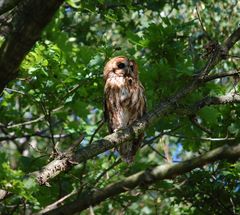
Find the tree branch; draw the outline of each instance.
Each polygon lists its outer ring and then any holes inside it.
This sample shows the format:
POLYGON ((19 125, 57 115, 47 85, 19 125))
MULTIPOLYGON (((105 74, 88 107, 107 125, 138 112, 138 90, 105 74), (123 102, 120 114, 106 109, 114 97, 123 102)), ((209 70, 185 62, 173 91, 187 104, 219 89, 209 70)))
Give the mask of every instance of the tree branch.
MULTIPOLYGON (((39 184, 44 184, 50 179, 54 177, 61 172, 66 170, 74 163, 79 163, 87 160, 103 152, 116 146, 117 145, 122 143, 127 140, 131 140, 133 134, 135 130, 137 131, 144 128, 141 128, 146 125, 140 123, 136 125, 134 124, 137 128, 130 127, 109 135, 102 139, 96 141, 92 144, 80 149, 75 153, 74 152, 68 153, 67 152, 68 156, 63 158, 61 155, 51 162, 45 166, 42 170, 32 173, 32 175, 36 177, 39 184)), ((207 97, 198 102, 190 108, 183 109, 179 108, 174 109, 173 112, 177 112, 180 111, 187 115, 191 115, 196 112, 202 108, 206 106, 215 105, 222 105, 232 103, 240 103, 240 95, 235 94, 231 93, 226 95, 217 97, 207 97)), ((170 113, 170 108, 169 111, 170 113)))
POLYGON ((233 137, 229 137, 227 136, 223 138, 219 138, 218 136, 218 138, 210 137, 211 138, 203 137, 198 138, 186 136, 175 134, 169 134, 169 136, 176 137, 184 139, 187 139, 195 141, 198 140, 206 141, 215 142, 223 142, 228 144, 232 143, 230 144, 236 143, 237 139, 233 137))
POLYGON ((33 0, 24 0, 19 3, 15 9, 13 18, 12 22, 13 26, 5 41, 1 47, 0 52, 0 94, 6 85, 17 76, 19 66, 25 56, 33 46, 40 36, 43 29, 50 21, 54 14, 64 0, 48 0, 50 1, 40 0, 37 1, 33 0))
POLYGON ((9 196, 10 193, 8 191, 0 189, 0 201, 4 200, 5 198, 9 196))
POLYGON ((215 97, 207 97, 200 101, 196 104, 196 109, 200 109, 204 107, 204 106, 217 105, 223 104, 236 103, 240 103, 240 95, 234 93, 230 93, 228 94, 223 96, 215 97))
POLYGON ((212 134, 212 131, 207 128, 199 122, 198 123, 198 119, 196 115, 194 114, 192 115, 190 115, 189 118, 190 120, 193 124, 194 125, 201 130, 210 135, 212 134))
POLYGON ((20 1, 23 1, 21 0, 0 0, 0 15, 1 15, 12 9, 17 6, 20 1))
POLYGON ((150 185, 160 180, 169 179, 175 178, 177 176, 192 171, 193 169, 201 167, 207 164, 212 163, 219 160, 226 159, 235 159, 240 157, 240 144, 232 146, 225 145, 210 151, 200 156, 175 164, 167 164, 159 166, 143 171, 141 171, 122 180, 115 183, 111 184, 104 188, 90 192, 84 193, 75 200, 60 207, 52 208, 52 210, 43 212, 42 210, 37 214, 52 215, 58 215, 63 214, 67 215, 82 211, 90 206, 98 204, 106 199, 135 188, 138 186, 141 187, 145 187, 150 185))
MULTIPOLYGON (((5 125, 0 123, 0 128, 3 127, 7 129, 18 127, 24 126, 36 123, 45 119, 45 115, 40 115, 40 116, 34 119, 28 121, 20 122, 22 123, 13 124, 5 125)), ((64 106, 60 106, 52 110, 52 113, 54 113, 62 109, 63 109, 64 106)))
POLYGON ((206 82, 217 79, 222 78, 229 77, 233 76, 238 75, 240 74, 240 71, 235 71, 231 72, 226 72, 214 75, 208 76, 203 80, 206 82))
POLYGON ((135 137, 142 133, 159 118, 173 112, 177 109, 177 105, 180 100, 204 83, 204 79, 213 68, 219 62, 224 58, 223 54, 223 50, 227 50, 235 44, 240 38, 240 33, 237 41, 236 36, 236 32, 240 31, 239 27, 227 40, 228 47, 223 47, 219 46, 214 50, 205 66, 201 69, 191 82, 186 85, 186 87, 178 91, 178 93, 171 97, 168 101, 160 103, 153 111, 146 114, 139 120, 135 122, 132 126, 122 129, 112 134, 108 135, 102 139, 95 141, 90 145, 79 149, 76 153, 69 154, 69 156, 62 158, 61 156, 57 158, 45 166, 39 171, 32 173, 33 176, 35 176, 39 184, 44 184, 50 179, 56 176, 61 172, 66 170, 72 165, 73 161, 76 163, 80 163, 96 156, 123 143, 131 140, 135 137))
POLYGON ((234 31, 230 36, 229 39, 228 37, 224 44, 224 48, 225 48, 227 52, 234 46, 234 44, 238 42, 240 37, 240 27, 234 31))
POLYGON ((221 96, 210 96, 206 97, 192 105, 187 106, 189 107, 184 106, 184 107, 179 106, 172 112, 176 113, 180 113, 183 115, 190 116, 190 117, 195 115, 198 111, 206 106, 217 105, 233 104, 240 103, 240 95, 235 93, 229 93, 229 94, 221 96))

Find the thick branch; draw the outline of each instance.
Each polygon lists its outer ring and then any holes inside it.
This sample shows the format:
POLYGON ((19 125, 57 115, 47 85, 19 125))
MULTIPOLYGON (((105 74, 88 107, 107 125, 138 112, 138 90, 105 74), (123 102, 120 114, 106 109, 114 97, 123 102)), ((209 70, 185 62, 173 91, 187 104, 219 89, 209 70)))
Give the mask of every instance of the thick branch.
POLYGON ((21 0, 0 0, 0 15, 1 15, 14 8, 21 0))
POLYGON ((169 179, 175 178, 177 176, 191 171, 196 168, 201 167, 209 163, 212 163, 218 160, 227 159, 235 159, 240 157, 240 144, 235 146, 231 146, 225 145, 208 152, 203 155, 182 162, 177 164, 167 164, 155 167, 148 170, 143 171, 139 172, 120 181, 115 183, 111 184, 104 188, 96 191, 85 193, 80 196, 75 200, 60 207, 56 207, 50 211, 42 211, 38 214, 51 215, 58 215, 63 214, 68 215, 80 212, 89 207, 98 204, 106 199, 128 191, 138 187, 144 186, 145 187, 150 185, 160 180, 169 179))
MULTIPOLYGON (((41 171, 37 171, 31 174, 37 177, 37 181, 41 184, 45 184, 49 179, 54 177, 62 171, 64 171, 70 167, 73 163, 77 162, 79 163, 87 160, 105 151, 114 147, 119 144, 131 139, 132 137, 132 133, 136 130, 138 133, 138 130, 144 129, 147 125, 139 122, 136 126, 134 131, 134 127, 128 128, 118 132, 109 135, 102 139, 96 141, 92 144, 80 149, 74 154, 75 152, 67 153, 67 157, 60 156, 53 161, 46 165, 41 171)), ((186 115, 191 115, 195 113, 202 108, 206 106, 215 105, 222 105, 232 103, 240 103, 240 96, 234 93, 230 93, 224 96, 214 97, 207 97, 198 102, 190 108, 184 108, 178 107, 171 111, 174 112, 180 112, 186 115)), ((169 107, 169 112, 171 110, 169 107)))
POLYGON ((240 35, 240 26, 239 28, 235 30, 225 42, 224 47, 225 48, 227 52, 233 47, 235 43, 239 41, 240 35))
MULTIPOLYGON (((183 98, 199 87, 203 82, 204 84, 204 79, 216 64, 221 61, 223 56, 221 51, 226 50, 226 47, 221 47, 219 46, 212 54, 209 59, 205 66, 199 71, 197 76, 183 89, 178 91, 178 93, 173 96, 167 101, 162 103, 151 112, 146 114, 143 118, 136 122, 131 126, 109 135, 102 139, 95 141, 90 145, 79 149, 75 154, 73 153, 66 158, 59 157, 54 160, 42 168, 42 170, 34 172, 33 174, 37 179, 40 184, 44 184, 50 179, 69 168, 72 164, 72 161, 79 163, 85 161, 94 157, 125 142, 130 140, 142 133, 156 120, 163 116, 172 112, 176 110, 176 104, 183 98)), ((227 44, 231 42, 231 37, 237 43, 236 37, 231 36, 236 34, 240 29, 239 27, 227 40, 227 44)), ((233 41, 231 44, 233 47, 233 41)))
POLYGON ((54 14, 64 0, 48 0, 50 1, 40 0, 37 1, 33 0, 24 0, 19 3, 15 9, 15 13, 12 22, 12 28, 8 36, 2 46, 0 50, 0 93, 2 92, 7 83, 14 79, 17 75, 19 66, 25 56, 33 46, 40 36, 43 29, 50 21, 54 14))

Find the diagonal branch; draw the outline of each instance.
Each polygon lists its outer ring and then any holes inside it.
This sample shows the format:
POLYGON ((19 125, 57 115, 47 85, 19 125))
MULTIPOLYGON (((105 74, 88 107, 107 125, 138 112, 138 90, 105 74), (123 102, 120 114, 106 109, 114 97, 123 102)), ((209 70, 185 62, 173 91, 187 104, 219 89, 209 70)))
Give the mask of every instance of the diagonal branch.
POLYGON ((178 93, 171 97, 168 101, 160 103, 153 111, 146 114, 143 118, 136 122, 132 125, 115 133, 109 135, 99 140, 93 142, 92 144, 85 147, 81 148, 75 153, 70 154, 69 157, 64 157, 64 159, 60 156, 45 166, 39 171, 32 173, 32 175, 36 177, 38 182, 41 184, 45 184, 48 180, 54 177, 63 171, 67 170, 72 164, 71 160, 79 163, 85 161, 94 157, 125 142, 130 140, 142 133, 151 125, 158 119, 176 110, 178 102, 187 95, 196 89, 204 83, 204 79, 212 69, 218 63, 222 60, 224 56, 222 54, 223 50, 229 50, 240 38, 240 33, 237 41, 236 36, 236 32, 240 31, 240 26, 227 40, 228 42, 224 43, 228 46, 226 47, 222 47, 218 46, 214 51, 206 64, 198 73, 191 82, 186 85, 186 87, 178 91, 178 93), (234 42, 229 42, 232 40, 234 42))
MULTIPOLYGON (((61 172, 67 170, 74 162, 73 161, 80 163, 89 159, 109 149, 108 147, 113 147, 118 144, 120 144, 125 141, 125 138, 131 138, 132 132, 131 128, 128 128, 109 135, 102 139, 96 141, 92 144, 86 147, 79 149, 75 154, 73 151, 67 156, 63 158, 62 155, 57 158, 45 166, 41 171, 37 171, 31 174, 34 176, 36 176, 37 180, 40 184, 45 184, 50 179, 54 177, 61 172)), ((175 108, 172 112, 180 112, 186 115, 191 115, 193 114, 202 108, 206 106, 215 105, 222 105, 236 103, 240 103, 240 95, 232 93, 228 94, 223 96, 215 97, 207 97, 197 102, 190 108, 175 108)), ((142 124, 139 124, 139 129, 141 129, 142 124)), ((169 111, 170 114, 170 108, 169 111)))
POLYGON ((240 37, 240 27, 234 31, 230 36, 231 37, 228 37, 224 44, 224 48, 226 51, 227 52, 232 48, 234 44, 238 42, 240 37))
POLYGON ((212 163, 219 160, 226 159, 235 159, 240 157, 240 144, 232 146, 225 145, 210 151, 200 156, 175 164, 167 164, 159 166, 143 171, 141 171, 122 180, 115 183, 111 184, 104 188, 90 192, 84 193, 75 200, 62 206, 57 206, 49 211, 43 210, 37 214, 51 215, 64 214, 66 215, 71 214, 78 213, 91 206, 98 204, 106 199, 128 191, 133 189, 137 187, 148 186, 160 180, 169 179, 175 178, 176 176, 192 171, 193 169, 201 167, 207 164, 212 163))
MULTIPOLYGON (((51 162, 45 166, 42 170, 31 173, 31 175, 35 176, 39 184, 45 184, 50 179, 57 175, 61 172, 66 170, 74 163, 79 163, 87 160, 93 157, 126 141, 127 140, 131 140, 132 136, 137 129, 145 129, 146 124, 141 124, 141 120, 140 122, 136 123, 131 127, 121 130, 115 133, 111 134, 107 136, 102 139, 96 141, 92 144, 80 149, 76 152, 71 151, 71 153, 67 153, 67 156, 64 157, 61 155, 51 162)), ((186 115, 191 115, 195 112, 206 106, 215 105, 221 105, 235 103, 240 103, 240 95, 232 93, 228 94, 223 96, 215 97, 207 97, 198 102, 191 107, 193 108, 188 108, 184 109, 180 108, 176 108, 173 110, 169 108, 167 113, 176 112, 180 112, 186 115)))

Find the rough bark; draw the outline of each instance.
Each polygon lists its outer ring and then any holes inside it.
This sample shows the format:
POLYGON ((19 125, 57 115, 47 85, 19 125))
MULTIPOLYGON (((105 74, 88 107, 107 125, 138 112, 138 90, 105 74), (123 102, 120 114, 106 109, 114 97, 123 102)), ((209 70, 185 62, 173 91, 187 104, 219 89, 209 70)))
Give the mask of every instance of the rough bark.
MULTIPOLYGON (((93 158, 93 157, 122 143, 127 140, 129 140, 135 136, 132 136, 138 134, 133 132, 138 132, 145 129, 148 125, 149 121, 147 121, 145 117, 141 120, 146 120, 146 124, 139 122, 134 124, 135 127, 131 127, 117 132, 109 135, 101 139, 94 142, 86 147, 80 149, 75 152, 72 150, 68 151, 64 154, 61 155, 45 166, 39 171, 30 174, 35 177, 39 184, 45 184, 52 178, 53 178, 61 172, 66 170, 74 164, 76 163, 80 163, 89 159, 93 158)), ((198 102, 191 107, 183 109, 180 107, 174 107, 174 105, 168 110, 170 114, 170 111, 179 113, 180 112, 186 115, 191 115, 195 113, 202 108, 206 106, 215 105, 223 105, 233 103, 240 103, 240 96, 234 93, 230 93, 224 96, 214 97, 207 97, 198 102)), ((168 112, 164 112, 165 114, 168 112)))
MULTIPOLYGON (((15 79, 18 73, 18 69, 22 61, 27 53, 28 53, 35 43, 40 37, 41 33, 45 26, 49 23, 52 18, 54 14, 64 0, 51 0, 47 1, 41 0, 33 1, 35 0, 0 0, 0 15, 1 15, 10 10, 14 9, 14 14, 11 18, 11 27, 6 31, 8 32, 4 42, 0 49, 0 95, 4 88, 10 81, 15 79)), ((0 190, 0 200, 5 198, 7 196, 8 192, 4 190, 0 190)))
POLYGON ((51 0, 47 1, 41 0, 36 1, 32 0, 25 0, 20 2, 14 10, 14 15, 11 23, 12 27, 0 50, 0 94, 4 88, 10 81, 15 79, 18 73, 18 69, 21 63, 25 56, 30 50, 33 46, 37 40, 39 40, 41 33, 45 26, 49 23, 56 11, 64 0, 51 0))
POLYGON ((35 176, 39 184, 45 184, 50 179, 54 177, 63 171, 67 170, 73 163, 80 163, 87 160, 92 158, 99 154, 104 152, 123 143, 132 139, 142 133, 159 118, 177 109, 177 105, 180 101, 180 100, 203 84, 209 73, 215 66, 218 63, 223 59, 224 59, 228 52, 233 46, 240 38, 240 26, 227 38, 225 43, 221 46, 218 44, 209 57, 209 59, 205 65, 197 74, 192 81, 187 84, 184 88, 178 91, 175 95, 168 99, 168 101, 160 103, 153 111, 146 114, 140 120, 136 121, 133 125, 105 137, 105 138, 98 140, 87 146, 79 149, 76 153, 71 153, 66 157, 59 156, 54 160, 45 166, 39 171, 32 173, 33 176, 35 176))
POLYGON ((0 15, 1 15, 12 9, 21 1, 23 0, 0 0, 0 15))
POLYGON ((0 189, 0 201, 4 199, 8 196, 9 192, 5 190, 0 189))
POLYGON ((221 147, 217 148, 202 155, 176 164, 167 164, 159 166, 154 167, 145 171, 141 171, 122 180, 115 183, 111 184, 104 188, 90 192, 84 193, 75 200, 62 206, 54 205, 54 207, 45 209, 39 212, 38 214, 51 215, 68 215, 80 212, 89 207, 98 204, 103 201, 110 197, 113 197, 121 193, 126 192, 135 188, 138 186, 140 187, 142 186, 146 187, 160 180, 171 179, 183 174, 191 171, 196 168, 201 167, 209 163, 224 159, 235 159, 240 157, 240 144, 232 146, 225 145, 221 147))

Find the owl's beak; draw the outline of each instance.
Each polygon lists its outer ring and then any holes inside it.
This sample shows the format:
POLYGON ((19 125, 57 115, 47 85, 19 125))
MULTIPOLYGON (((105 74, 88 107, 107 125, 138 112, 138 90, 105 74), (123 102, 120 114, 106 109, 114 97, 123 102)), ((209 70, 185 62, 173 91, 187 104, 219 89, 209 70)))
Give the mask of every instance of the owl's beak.
POLYGON ((129 67, 127 65, 124 69, 124 75, 126 76, 130 75, 130 71, 131 72, 129 67))
POLYGON ((128 65, 127 69, 126 73, 128 74, 126 75, 130 75, 131 71, 130 67, 128 65))
POLYGON ((125 75, 129 76, 130 74, 131 76, 132 69, 131 71, 130 62, 129 60, 126 65, 127 65, 125 68, 125 75))

